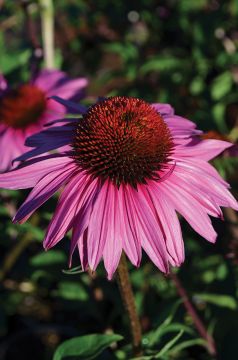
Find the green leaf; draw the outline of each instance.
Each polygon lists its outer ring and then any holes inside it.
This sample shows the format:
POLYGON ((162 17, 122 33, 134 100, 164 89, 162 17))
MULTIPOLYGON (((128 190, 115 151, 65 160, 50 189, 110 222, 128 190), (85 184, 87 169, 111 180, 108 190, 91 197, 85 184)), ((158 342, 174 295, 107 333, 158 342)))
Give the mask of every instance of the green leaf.
POLYGON ((14 225, 17 226, 19 232, 28 232, 32 234, 32 240, 42 242, 42 240, 44 237, 44 231, 38 227, 36 226, 35 226, 29 222, 22 224, 18 224, 14 225))
POLYGON ((103 46, 103 49, 107 52, 117 53, 117 54, 121 56, 124 61, 124 62, 128 62, 129 60, 133 60, 137 58, 138 54, 138 50, 136 46, 135 46, 129 42, 121 43, 117 42, 113 42, 103 46))
POLYGON ((159 359, 163 357, 173 346, 176 342, 180 339, 184 332, 182 329, 176 336, 165 345, 155 357, 155 359, 159 359))
POLYGON ((90 334, 92 335, 87 335, 73 338, 64 342, 57 348, 53 358, 53 360, 71 360, 75 359, 80 360, 89 360, 94 359, 105 349, 110 346, 113 342, 121 341, 124 338, 120 335, 116 334, 107 335, 97 334, 90 334))
POLYGON ((146 62, 141 68, 140 70, 142 74, 145 74, 151 71, 170 71, 181 68, 185 64, 179 59, 174 57, 168 56, 163 56, 159 57, 155 57, 146 62))
POLYGON ((71 269, 67 270, 62 270, 63 273, 69 275, 74 275, 84 272, 82 269, 82 266, 78 266, 71 269))
POLYGON ((202 300, 202 301, 206 302, 219 306, 228 308, 232 310, 234 310, 237 308, 237 304, 235 299, 233 297, 226 295, 214 294, 210 294, 206 293, 208 294, 198 294, 194 295, 194 298, 198 300, 202 300))
POLYGON ((185 0, 180 0, 179 5, 180 11, 183 12, 187 12, 194 11, 192 12, 198 11, 204 8, 207 4, 207 0, 199 0, 195 1, 185 0))
POLYGON ((176 312, 178 308, 182 301, 180 298, 173 306, 168 317, 164 320, 156 330, 150 333, 151 334, 147 337, 149 338, 148 347, 152 347, 159 341, 162 336, 166 331, 169 325, 170 326, 176 312))
POLYGON ((223 103, 218 103, 212 108, 212 112, 214 119, 215 122, 217 126, 219 131, 222 133, 227 133, 227 129, 228 131, 225 121, 225 104, 223 103))
POLYGON ((201 93, 204 89, 205 85, 204 81, 201 77, 197 77, 195 78, 194 78, 190 85, 190 91, 192 95, 197 95, 201 93))
POLYGON ((61 264, 66 262, 67 261, 67 257, 66 256, 62 251, 56 250, 50 250, 49 252, 45 252, 38 254, 32 258, 31 257, 30 264, 33 266, 53 266, 57 264, 61 264))
POLYGON ((88 294, 84 288, 80 283, 76 282, 60 282, 59 285, 59 289, 54 292, 56 295, 61 297, 67 300, 77 300, 84 301, 88 300, 88 294))
POLYGON ((180 351, 189 347, 196 346, 202 346, 206 348, 207 348, 207 342, 203 339, 199 338, 197 339, 193 339, 185 341, 182 342, 177 345, 171 349, 169 353, 170 355, 180 353, 178 352, 182 352, 180 351))
POLYGON ((0 66, 1 72, 5 74, 6 75, 23 65, 24 65, 28 62, 31 55, 31 51, 28 49, 25 50, 20 52, 11 53, 7 54, 1 54, 0 61, 0 66))
POLYGON ((214 80, 211 86, 211 95, 214 100, 219 100, 224 96, 230 92, 233 82, 232 76, 230 72, 228 71, 226 71, 214 79, 214 80))

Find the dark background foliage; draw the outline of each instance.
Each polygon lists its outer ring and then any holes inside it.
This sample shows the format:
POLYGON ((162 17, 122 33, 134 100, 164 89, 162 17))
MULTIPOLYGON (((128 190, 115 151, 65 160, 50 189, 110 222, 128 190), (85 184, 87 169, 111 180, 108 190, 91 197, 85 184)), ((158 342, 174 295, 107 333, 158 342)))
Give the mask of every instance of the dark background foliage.
MULTIPOLYGON (((237 136, 238 102, 237 84, 238 80, 238 1, 198 0, 172 0, 162 1, 150 0, 128 1, 54 0, 55 19, 56 65, 72 76, 86 76, 91 81, 85 101, 91 102, 99 96, 124 95, 140 97, 150 102, 169 102, 176 108, 176 113, 189 118, 196 122, 201 129, 209 132, 208 136, 226 138, 235 143, 237 136)), ((20 226, 12 224, 10 218, 28 192, 16 192, 0 191, 0 246, 1 254, 0 277, 1 281, 0 314, 0 359, 48 360, 52 358, 55 348, 64 340, 77 336, 95 333, 102 334, 116 333, 125 336, 123 340, 109 347, 95 358, 102 359, 130 359, 129 332, 125 314, 115 280, 108 283, 102 265, 96 274, 67 273, 67 258, 69 247, 69 237, 47 253, 42 251, 42 240, 57 199, 53 199, 43 206, 29 222, 20 226)), ((219 235, 215 246, 197 236, 181 218, 186 250, 186 261, 177 274, 205 325, 213 335, 216 343, 219 359, 238 359, 238 334, 237 292, 238 234, 236 213, 226 209, 224 222, 212 221, 219 235)), ((191 319, 182 305, 173 280, 162 275, 145 256, 139 269, 130 268, 131 277, 144 335, 143 344, 148 354, 158 354, 169 341, 176 340, 158 359, 211 359, 191 319)), ((0 1, 0 69, 12 85, 29 79, 32 60, 31 42, 21 1, 0 1)), ((213 161, 219 171, 231 182, 233 194, 237 192, 235 168, 238 160, 227 153, 213 161)), ((30 7, 31 16, 35 24, 38 41, 41 42, 41 29, 37 2, 32 1, 30 7)), ((75 256, 74 266, 79 266, 79 259, 75 256)))

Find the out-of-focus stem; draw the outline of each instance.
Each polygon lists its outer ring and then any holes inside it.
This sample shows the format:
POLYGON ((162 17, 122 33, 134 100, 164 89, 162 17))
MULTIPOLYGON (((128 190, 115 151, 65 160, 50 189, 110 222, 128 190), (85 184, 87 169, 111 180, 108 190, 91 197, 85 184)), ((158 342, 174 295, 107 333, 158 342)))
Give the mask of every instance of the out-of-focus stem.
POLYGON ((212 356, 216 356, 216 350, 215 343, 213 338, 207 331, 205 326, 202 321, 199 317, 194 307, 191 302, 185 289, 176 274, 172 273, 171 272, 170 276, 173 281, 178 293, 180 296, 183 302, 184 306, 191 317, 192 317, 194 324, 202 338, 204 338, 207 342, 207 348, 209 352, 212 356))
POLYGON ((238 218, 237 214, 234 209, 228 208, 224 208, 223 211, 226 221, 227 219, 229 231, 231 236, 233 240, 238 241, 238 218))
POLYGON ((33 49, 37 49, 41 47, 40 46, 38 39, 34 21, 32 19, 32 13, 31 9, 32 3, 28 0, 22 0, 21 2, 22 8, 24 12, 26 23, 27 32, 31 45, 33 49))
POLYGON ((40 69, 40 63, 42 59, 43 53, 43 51, 39 41, 36 26, 35 20, 34 17, 33 19, 35 6, 34 5, 31 0, 21 0, 20 4, 21 3, 23 11, 25 16, 25 20, 27 33, 32 50, 32 53, 30 61, 31 74, 31 78, 33 81, 36 76, 37 76, 40 69))
POLYGON ((135 356, 137 357, 142 355, 141 342, 141 328, 136 308, 135 301, 133 293, 129 276, 126 258, 124 252, 121 257, 120 262, 117 269, 117 278, 120 291, 123 302, 129 318, 132 338, 133 351, 135 356))
MULTIPOLYGON (((3 261, 2 265, 0 269, 0 281, 4 280, 7 274, 13 267, 17 261, 20 256, 32 241, 33 239, 33 233, 29 232, 25 234, 25 235, 21 240, 17 242, 16 246, 12 249, 8 253, 3 261)), ((35 214, 34 214, 31 221, 32 225, 36 226, 37 225, 39 221, 39 217, 35 214)))
POLYGON ((41 9, 42 34, 42 36, 44 55, 45 67, 49 69, 55 68, 54 67, 54 14, 53 1, 51 0, 39 0, 40 5, 41 9))
POLYGON ((31 242, 32 240, 32 236, 29 234, 27 234, 24 238, 19 241, 16 245, 7 255, 3 262, 2 266, 0 270, 0 281, 2 281, 10 270, 11 270, 14 265, 19 257, 31 242))

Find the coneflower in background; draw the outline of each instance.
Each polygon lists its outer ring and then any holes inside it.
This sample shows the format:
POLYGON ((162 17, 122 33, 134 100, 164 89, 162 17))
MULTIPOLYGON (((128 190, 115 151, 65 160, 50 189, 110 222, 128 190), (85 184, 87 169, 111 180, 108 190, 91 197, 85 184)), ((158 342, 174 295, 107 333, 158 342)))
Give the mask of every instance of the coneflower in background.
POLYGON ((22 84, 15 88, 9 88, 5 80, 1 75, 0 84, 0 172, 5 171, 10 169, 12 165, 12 161, 18 156, 27 151, 27 147, 24 146, 26 138, 35 133, 40 131, 47 122, 57 119, 65 115, 65 109, 62 105, 58 104, 54 101, 46 99, 53 95, 58 94, 68 99, 74 98, 78 100, 82 99, 86 87, 88 82, 86 78, 81 78, 71 79, 63 72, 56 70, 42 70, 35 79, 28 83, 22 84))

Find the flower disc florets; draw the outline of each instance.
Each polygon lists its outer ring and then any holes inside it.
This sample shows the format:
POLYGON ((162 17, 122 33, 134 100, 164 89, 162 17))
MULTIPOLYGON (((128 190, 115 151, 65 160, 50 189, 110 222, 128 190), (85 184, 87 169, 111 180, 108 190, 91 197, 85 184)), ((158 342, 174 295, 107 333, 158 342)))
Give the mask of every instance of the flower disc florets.
POLYGON ((173 146, 170 132, 161 115, 149 104, 142 100, 135 98, 116 96, 107 99, 92 106, 78 123, 76 133, 73 144, 74 152, 74 156, 79 165, 95 176, 100 177, 104 180, 108 178, 119 187, 122 183, 135 186, 140 183, 146 183, 146 179, 159 178, 158 171, 164 168, 169 159, 173 146))
POLYGON ((35 123, 43 113, 46 108, 46 98, 44 92, 35 86, 33 85, 26 84, 21 86, 16 89, 11 90, 4 94, 0 100, 0 123, 2 122, 5 124, 14 128, 24 128, 30 124, 35 123))

